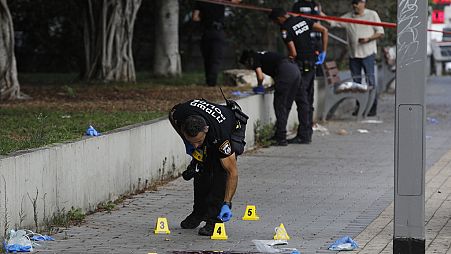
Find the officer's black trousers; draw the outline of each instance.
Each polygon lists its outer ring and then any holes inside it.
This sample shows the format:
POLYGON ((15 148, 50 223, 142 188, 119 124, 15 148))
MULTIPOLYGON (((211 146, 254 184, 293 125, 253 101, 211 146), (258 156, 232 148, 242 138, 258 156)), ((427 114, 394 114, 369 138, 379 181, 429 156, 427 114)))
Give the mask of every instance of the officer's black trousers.
POLYGON ((282 140, 286 140, 287 126, 287 122, 288 116, 296 94, 299 89, 301 82, 301 75, 299 70, 296 64, 291 62, 286 59, 281 62, 278 67, 277 75, 278 76, 274 77, 275 83, 275 88, 274 99, 273 104, 276 117, 276 124, 275 139, 279 141, 282 140))
POLYGON ((198 217, 207 218, 207 220, 216 221, 224 200, 227 176, 226 171, 222 167, 219 158, 209 158, 204 166, 203 172, 194 176, 194 212, 198 217))
POLYGON ((312 128, 313 124, 313 113, 314 109, 313 105, 314 95, 314 86, 315 68, 310 68, 310 71, 302 71, 302 76, 300 89, 296 95, 295 100, 297 107, 299 124, 297 132, 297 136, 306 141, 311 141, 311 139, 313 132, 312 128))
POLYGON ((215 86, 217 82, 218 73, 219 73, 223 56, 225 40, 225 35, 223 30, 219 29, 209 28, 204 31, 201 41, 201 51, 204 61, 204 66, 206 82, 208 86, 215 86))

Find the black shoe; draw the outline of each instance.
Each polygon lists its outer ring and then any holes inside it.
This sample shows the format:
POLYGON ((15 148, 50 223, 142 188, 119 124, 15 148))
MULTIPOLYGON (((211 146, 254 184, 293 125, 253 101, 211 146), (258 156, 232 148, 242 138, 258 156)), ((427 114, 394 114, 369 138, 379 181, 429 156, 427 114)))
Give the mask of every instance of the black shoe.
POLYGON ((287 140, 275 140, 271 142, 271 145, 276 146, 287 146, 288 144, 287 140))
POLYGON ((352 113, 352 116, 357 116, 359 109, 359 107, 356 107, 352 113))
POLYGON ((297 136, 295 137, 287 140, 289 144, 310 144, 311 142, 311 140, 309 140, 303 139, 297 136))
POLYGON ((372 117, 377 115, 377 113, 376 112, 372 112, 370 111, 367 116, 372 117))
POLYGON ((212 236, 215 226, 216 223, 220 223, 222 221, 216 220, 208 220, 205 225, 205 226, 199 229, 198 234, 204 236, 212 236))
POLYGON ((193 212, 184 219, 180 224, 181 228, 186 229, 193 229, 198 227, 203 220, 202 218, 194 214, 194 212, 193 212))

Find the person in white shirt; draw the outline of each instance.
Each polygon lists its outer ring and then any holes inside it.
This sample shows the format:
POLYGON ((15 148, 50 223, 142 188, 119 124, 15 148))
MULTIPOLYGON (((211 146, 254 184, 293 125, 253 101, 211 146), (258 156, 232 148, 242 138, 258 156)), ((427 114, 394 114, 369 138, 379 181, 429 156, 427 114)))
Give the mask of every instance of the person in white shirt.
MULTIPOLYGON (((333 27, 346 28, 349 56, 349 66, 354 82, 361 83, 361 73, 363 69, 369 85, 374 89, 376 88, 374 71, 375 57, 377 53, 377 46, 376 41, 384 36, 384 32, 383 27, 379 26, 364 25, 351 23, 328 21, 329 24, 333 27)), ((366 0, 352 0, 352 6, 353 10, 340 17, 376 22, 380 22, 381 21, 377 12, 366 8, 366 0)), ((377 112, 377 96, 369 112, 367 116, 375 116, 377 112)), ((353 114, 357 115, 359 104, 353 114)), ((325 15, 323 12, 321 15, 325 15)))

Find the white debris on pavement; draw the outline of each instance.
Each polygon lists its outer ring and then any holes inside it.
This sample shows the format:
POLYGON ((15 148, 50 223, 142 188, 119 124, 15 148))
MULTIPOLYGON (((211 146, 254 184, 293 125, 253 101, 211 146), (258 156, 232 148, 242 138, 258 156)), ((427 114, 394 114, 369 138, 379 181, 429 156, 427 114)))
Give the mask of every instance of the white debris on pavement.
POLYGON ((357 129, 357 132, 362 133, 369 133, 369 131, 365 129, 357 129))
POLYGON ((330 134, 327 128, 317 123, 315 124, 314 124, 312 128, 314 132, 318 132, 321 134, 319 135, 325 136, 323 135, 328 135, 330 134))
POLYGON ((361 123, 365 123, 378 124, 383 123, 383 121, 381 120, 365 119, 367 120, 362 120, 361 123))
POLYGON ((293 248, 276 248, 273 246, 280 245, 286 245, 288 244, 287 240, 252 240, 252 241, 255 245, 258 251, 264 253, 292 253, 297 251, 297 249, 293 248))

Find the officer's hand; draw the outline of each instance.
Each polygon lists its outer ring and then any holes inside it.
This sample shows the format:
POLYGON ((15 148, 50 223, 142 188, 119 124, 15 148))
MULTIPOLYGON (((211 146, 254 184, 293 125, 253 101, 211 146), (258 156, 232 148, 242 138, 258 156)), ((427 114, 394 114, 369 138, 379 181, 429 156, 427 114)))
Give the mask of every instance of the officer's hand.
POLYGON ((263 85, 259 85, 257 86, 252 88, 253 92, 256 94, 263 94, 265 93, 265 89, 263 85))
POLYGON ((226 204, 225 203, 222 207, 219 215, 218 218, 224 222, 225 222, 229 221, 232 217, 232 213, 229 206, 226 204))
POLYGON ((318 61, 314 64, 320 65, 321 63, 322 65, 326 57, 326 52, 325 51, 321 52, 318 56, 318 61))

